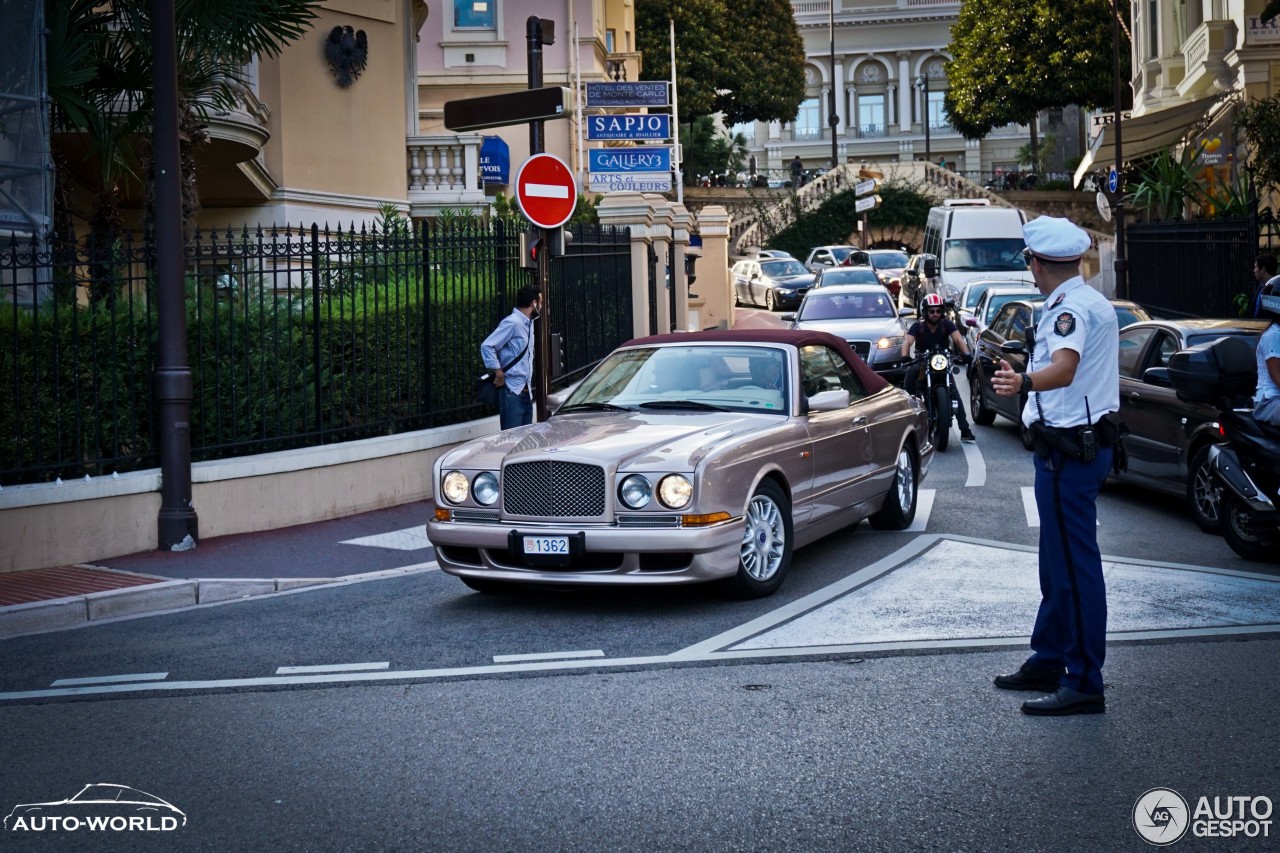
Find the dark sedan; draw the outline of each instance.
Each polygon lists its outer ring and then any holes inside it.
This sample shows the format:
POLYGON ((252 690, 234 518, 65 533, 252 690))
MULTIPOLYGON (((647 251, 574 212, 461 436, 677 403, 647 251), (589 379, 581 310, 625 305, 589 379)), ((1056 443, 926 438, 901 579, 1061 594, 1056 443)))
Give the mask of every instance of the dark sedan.
POLYGON ((735 304, 762 305, 771 311, 798 307, 802 298, 814 282, 814 276, 796 259, 741 260, 732 269, 735 304))
POLYGON ((1212 406, 1180 401, 1171 385, 1166 365, 1170 356, 1178 350, 1230 335, 1244 337, 1254 348, 1267 322, 1256 320, 1195 319, 1174 321, 1162 320, 1135 323, 1121 330, 1119 355, 1121 416, 1131 432, 1124 442, 1128 457, 1128 470, 1116 479, 1171 494, 1185 496, 1191 516, 1201 528, 1213 533, 1218 531, 1217 496, 1206 462, 1210 445, 1220 440, 1216 411, 1212 406))

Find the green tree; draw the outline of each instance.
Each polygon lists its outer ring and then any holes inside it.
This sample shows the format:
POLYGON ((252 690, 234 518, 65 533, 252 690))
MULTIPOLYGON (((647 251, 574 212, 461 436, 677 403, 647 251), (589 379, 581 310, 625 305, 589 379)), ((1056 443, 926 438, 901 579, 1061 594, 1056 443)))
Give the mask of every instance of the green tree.
MULTIPOLYGON (((1031 124, 1033 149, 1038 147, 1034 118, 1043 109, 1076 105, 1091 108, 1113 106, 1112 0, 964 0, 951 44, 953 59, 945 66, 949 85, 944 104, 950 123, 967 138, 978 138, 1005 124, 1031 124)), ((1128 68, 1127 39, 1122 39, 1121 68, 1128 68)))
POLYGON ((685 185, 694 185, 700 175, 734 173, 742 171, 747 153, 746 140, 742 134, 733 134, 717 129, 713 116, 701 116, 688 125, 681 125, 680 138, 685 157, 683 164, 685 185))
POLYGON ((675 21, 678 101, 681 117, 687 120, 721 112, 728 126, 745 121, 793 121, 805 96, 804 47, 788 0, 636 0, 637 45, 644 58, 643 78, 647 80, 670 80, 670 21, 675 21))
MULTIPOLYGON (((1280 95, 1246 103, 1237 110, 1234 120, 1236 130, 1243 133, 1249 149, 1249 165, 1253 170, 1254 178, 1261 187, 1280 187, 1280 95)), ((1280 0, 1274 0, 1279 5, 1280 0)))

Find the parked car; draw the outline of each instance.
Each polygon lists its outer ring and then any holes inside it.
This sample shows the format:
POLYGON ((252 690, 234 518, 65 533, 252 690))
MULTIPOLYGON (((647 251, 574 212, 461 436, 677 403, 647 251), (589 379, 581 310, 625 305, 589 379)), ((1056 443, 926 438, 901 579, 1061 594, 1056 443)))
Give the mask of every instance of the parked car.
MULTIPOLYGON (((1030 434, 1022 425, 1022 412, 1028 398, 1024 393, 1014 397, 998 397, 990 386, 990 379, 1002 358, 1009 362, 1015 372, 1024 372, 1028 363, 1025 354, 1005 353, 1001 350, 1005 343, 1016 342, 1027 346, 1027 329, 1033 329, 1040 319, 1045 296, 1037 292, 1032 295, 1016 295, 1002 305, 992 321, 981 333, 972 348, 974 360, 969 372, 971 414, 975 423, 986 426, 993 423, 997 415, 1007 418, 1018 426, 1024 446, 1029 449, 1033 446, 1030 434)), ((1111 300, 1119 321, 1136 305, 1120 300, 1111 300)), ((1121 359, 1124 359, 1125 337, 1121 335, 1121 359)), ((1122 386, 1122 416, 1125 391, 1122 386)))
POLYGON ((901 288, 902 277, 908 262, 908 256, 906 252, 893 249, 869 249, 866 253, 880 281, 896 299, 901 288))
POLYGON ((918 484, 928 470, 934 452, 925 435, 926 417, 919 403, 875 374, 841 338, 820 332, 788 330, 719 330, 656 336, 630 341, 605 358, 546 420, 467 442, 441 455, 432 469, 436 506, 426 528, 442 569, 482 592, 504 592, 523 584, 566 586, 660 586, 721 581, 734 596, 755 597, 773 594, 786 577, 794 548, 866 517, 879 529, 904 529, 915 516, 918 484))
POLYGON ((969 317, 973 317, 984 294, 989 290, 994 289, 1023 294, 1031 293, 1034 289, 1020 283, 1012 283, 1006 280, 981 279, 969 282, 961 290, 957 299, 957 312, 959 316, 962 333, 968 327, 966 321, 969 317))
POLYGON ((1003 306, 1013 301, 1028 297, 1039 296, 1039 291, 1033 286, 1007 282, 999 287, 991 287, 979 297, 977 304, 970 315, 963 318, 963 325, 960 330, 972 350, 976 345, 983 331, 994 319, 1003 306))
POLYGON ((1138 322, 1147 321, 1152 319, 1146 310, 1136 303, 1126 300, 1112 299, 1111 303, 1116 309, 1120 330, 1138 322))
POLYGON ((804 264, 810 271, 816 273, 825 267, 846 265, 847 266, 870 266, 869 259, 867 253, 855 246, 847 245, 818 246, 812 249, 804 264))
POLYGON ((1180 401, 1170 381, 1167 365, 1173 352, 1228 336, 1241 336, 1256 350, 1258 339, 1268 322, 1261 320, 1192 319, 1137 322, 1121 330, 1119 355, 1121 416, 1131 432, 1124 442, 1128 457, 1128 470, 1115 479, 1174 495, 1185 496, 1189 512, 1199 526, 1209 532, 1218 532, 1218 495, 1207 464, 1208 448, 1220 440, 1217 410, 1211 404, 1180 401))
POLYGON ((791 323, 793 328, 828 332, 847 341, 856 353, 879 374, 890 381, 901 385, 906 361, 900 355, 906 332, 899 313, 910 314, 912 309, 897 310, 892 299, 877 281, 868 284, 837 285, 810 290, 797 312, 782 314, 782 319, 791 323))
POLYGON ((816 289, 835 285, 858 284, 868 284, 881 285, 880 281, 874 270, 869 267, 824 267, 817 274, 811 289, 816 289))
POLYGON ((795 259, 766 259, 758 260, 749 259, 740 261, 733 266, 732 271, 735 304, 764 305, 770 312, 782 308, 795 308, 813 283, 815 276, 795 259))

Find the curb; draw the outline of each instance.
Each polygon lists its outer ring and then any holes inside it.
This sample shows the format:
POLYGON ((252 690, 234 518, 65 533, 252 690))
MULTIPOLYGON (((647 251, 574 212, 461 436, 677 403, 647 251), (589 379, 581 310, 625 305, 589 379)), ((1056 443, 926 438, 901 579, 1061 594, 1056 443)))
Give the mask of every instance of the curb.
POLYGON ((172 580, 153 584, 0 607, 0 640, 21 636, 78 627, 96 622, 188 609, 204 605, 222 604, 289 592, 382 579, 439 568, 435 561, 400 568, 333 578, 213 579, 172 580))

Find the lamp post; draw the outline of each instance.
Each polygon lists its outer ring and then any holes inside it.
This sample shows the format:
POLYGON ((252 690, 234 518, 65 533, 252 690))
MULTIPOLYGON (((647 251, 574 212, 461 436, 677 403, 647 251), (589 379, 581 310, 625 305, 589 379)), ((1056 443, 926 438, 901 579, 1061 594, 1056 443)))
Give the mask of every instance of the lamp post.
POLYGON ((1120 17, 1118 0, 1111 0, 1112 17, 1113 77, 1115 171, 1118 179, 1114 196, 1115 238, 1116 242, 1114 260, 1115 282, 1115 294, 1124 300, 1130 297, 1127 272, 1128 265, 1126 256, 1123 193, 1122 119, 1120 49, 1120 17))
POLYGON ((829 2, 829 23, 831 78, 831 86, 829 92, 828 122, 831 132, 831 169, 836 169, 838 153, 836 134, 839 121, 837 110, 835 87, 835 75, 836 71, 835 56, 834 21, 834 11, 835 1, 829 2))
POLYGON ((929 74, 919 74, 915 80, 915 87, 923 94, 922 107, 922 122, 924 127, 925 141, 925 161, 931 163, 930 137, 929 98, 929 74))

